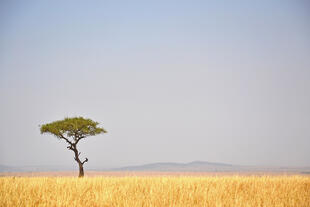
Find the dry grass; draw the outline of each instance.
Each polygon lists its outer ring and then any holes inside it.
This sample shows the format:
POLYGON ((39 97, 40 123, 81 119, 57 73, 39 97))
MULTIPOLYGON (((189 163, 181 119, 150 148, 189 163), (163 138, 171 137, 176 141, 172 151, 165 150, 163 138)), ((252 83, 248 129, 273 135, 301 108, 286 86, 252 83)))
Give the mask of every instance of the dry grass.
POLYGON ((237 176, 205 177, 183 176, 179 177, 167 176, 140 177, 132 176, 130 177, 87 177, 82 179, 70 177, 0 177, 0 206, 100 206, 158 206, 162 207, 167 206, 192 206, 229 207, 310 207, 310 177, 302 176, 237 176))

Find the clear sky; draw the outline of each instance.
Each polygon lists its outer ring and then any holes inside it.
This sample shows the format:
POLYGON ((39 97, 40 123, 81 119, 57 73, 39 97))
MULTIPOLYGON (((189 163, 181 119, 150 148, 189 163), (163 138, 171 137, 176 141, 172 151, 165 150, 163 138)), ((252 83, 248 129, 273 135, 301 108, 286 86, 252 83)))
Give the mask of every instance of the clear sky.
POLYGON ((110 133, 90 138, 79 144, 83 155, 89 158, 86 168, 90 166, 114 167, 155 162, 186 162, 197 160, 247 165, 310 166, 310 4, 303 0, 219 1, 40 1, 17 1, 1 0, 0 8, 0 164, 13 165, 76 165, 72 152, 66 149, 66 144, 52 136, 40 134, 38 125, 72 116, 83 116, 99 122, 110 133))

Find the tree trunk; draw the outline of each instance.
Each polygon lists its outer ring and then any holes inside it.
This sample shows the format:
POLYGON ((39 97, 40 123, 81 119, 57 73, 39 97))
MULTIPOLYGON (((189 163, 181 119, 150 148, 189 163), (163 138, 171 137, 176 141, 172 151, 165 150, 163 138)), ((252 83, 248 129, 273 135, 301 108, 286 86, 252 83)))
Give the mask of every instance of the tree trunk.
POLYGON ((79 166, 79 176, 77 177, 84 177, 84 169, 83 167, 84 163, 88 161, 87 157, 86 160, 83 162, 82 163, 80 159, 79 158, 79 154, 80 154, 77 149, 76 146, 77 145, 72 145, 71 150, 74 151, 75 156, 74 158, 78 164, 79 166))
POLYGON ((84 173, 83 164, 81 163, 79 163, 79 177, 84 177, 84 173))

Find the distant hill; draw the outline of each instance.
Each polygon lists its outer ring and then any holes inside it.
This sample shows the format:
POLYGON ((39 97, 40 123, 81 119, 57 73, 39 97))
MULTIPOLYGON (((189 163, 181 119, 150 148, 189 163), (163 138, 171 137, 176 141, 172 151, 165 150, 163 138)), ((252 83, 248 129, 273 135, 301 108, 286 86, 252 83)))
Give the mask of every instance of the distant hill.
POLYGON ((200 161, 193 161, 195 162, 183 163, 165 162, 148 164, 142 165, 122 167, 123 168, 115 168, 111 171, 149 171, 170 172, 293 172, 306 173, 310 173, 310 167, 299 168, 285 167, 271 167, 249 166, 233 165, 229 164, 200 161))
POLYGON ((20 172, 23 170, 17 167, 15 167, 4 165, 0 165, 0 172, 20 172))
POLYGON ((47 171, 45 172, 52 171, 65 171, 76 170, 76 169, 72 167, 62 166, 16 166, 0 165, 0 172, 42 172, 47 171))
POLYGON ((199 161, 193 161, 195 162, 184 163, 164 162, 148 164, 135 166, 130 166, 119 168, 111 169, 114 171, 150 171, 181 172, 213 172, 226 171, 224 172, 231 171, 235 171, 242 168, 241 166, 236 166, 228 164, 199 161))
MULTIPOLYGON (((97 171, 142 171, 149 172, 153 171, 162 172, 279 172, 283 173, 287 172, 289 173, 293 172, 306 174, 310 174, 310 167, 275 167, 253 166, 231 165, 232 164, 219 163, 200 161, 195 161, 187 163, 163 162, 155 163, 141 165, 121 167, 122 168, 115 168, 109 169, 98 167, 86 167, 85 171, 86 170, 97 171)), ((75 171, 77 167, 59 166, 20 166, 16 167, 4 165, 0 165, 0 172, 45 172, 68 171, 75 171)))

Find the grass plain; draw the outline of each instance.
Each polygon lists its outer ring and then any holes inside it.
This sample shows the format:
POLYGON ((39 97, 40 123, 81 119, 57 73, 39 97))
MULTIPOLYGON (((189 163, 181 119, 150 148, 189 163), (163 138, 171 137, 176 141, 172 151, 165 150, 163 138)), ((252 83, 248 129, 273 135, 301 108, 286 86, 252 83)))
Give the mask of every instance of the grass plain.
POLYGON ((114 207, 118 206, 135 207, 145 206, 172 207, 190 206, 223 207, 310 207, 310 177, 297 175, 293 176, 280 175, 276 176, 269 175, 265 176, 258 175, 254 176, 249 176, 245 175, 241 176, 236 175, 220 176, 205 176, 181 175, 177 176, 173 175, 169 175, 123 176, 107 176, 76 178, 77 177, 0 177, 0 206, 60 206, 64 207, 69 206, 75 206, 114 207))

